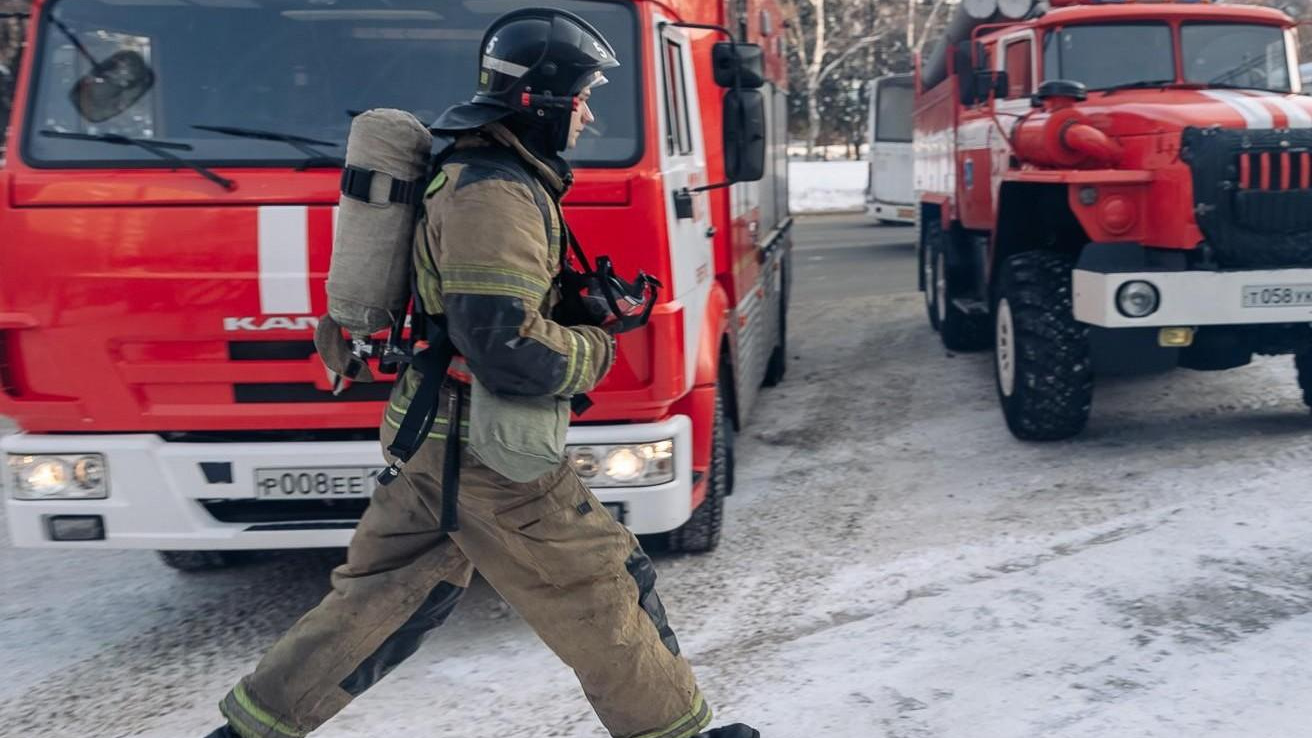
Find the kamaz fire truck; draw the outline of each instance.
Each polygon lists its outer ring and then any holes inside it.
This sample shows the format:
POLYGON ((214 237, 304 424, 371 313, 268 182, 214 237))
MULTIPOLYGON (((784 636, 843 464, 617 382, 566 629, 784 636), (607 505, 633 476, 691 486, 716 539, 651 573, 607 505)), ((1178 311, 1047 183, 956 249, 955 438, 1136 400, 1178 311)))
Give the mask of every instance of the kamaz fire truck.
MULTIPOLYGON (((331 252, 342 159, 353 114, 372 108, 401 108, 429 121, 476 88, 477 44, 491 19, 523 4, 506 0, 257 0, 161 3, 151 0, 37 0, 32 7, 0 189, 0 413, 15 418, 23 431, 4 439, 9 524, 15 545, 155 549, 178 569, 222 565, 240 550, 345 546, 383 466, 377 430, 389 384, 354 384, 338 394, 312 343, 331 252)), ((647 328, 620 336, 617 364, 569 433, 569 451, 579 473, 617 517, 639 534, 662 534, 674 550, 705 551, 715 547, 733 477, 733 431, 745 421, 761 386, 783 378, 790 251, 785 144, 786 83, 780 10, 773 2, 552 0, 594 23, 614 45, 623 64, 591 102, 598 119, 571 156, 578 176, 565 202, 567 217, 589 251, 610 255, 622 273, 648 272, 667 286, 647 328)))
POLYGON ((916 186, 919 198, 921 283, 931 323, 951 350, 994 348, 998 396, 1010 431, 1021 439, 1050 440, 1076 435, 1087 425, 1096 375, 1187 368, 1215 371, 1249 364, 1254 355, 1294 354, 1305 400, 1312 404, 1312 105, 1301 93, 1295 21, 1281 12, 1261 7, 1200 2, 1111 3, 1064 0, 1032 6, 1028 0, 967 0, 951 21, 940 44, 919 64, 915 118, 916 186))

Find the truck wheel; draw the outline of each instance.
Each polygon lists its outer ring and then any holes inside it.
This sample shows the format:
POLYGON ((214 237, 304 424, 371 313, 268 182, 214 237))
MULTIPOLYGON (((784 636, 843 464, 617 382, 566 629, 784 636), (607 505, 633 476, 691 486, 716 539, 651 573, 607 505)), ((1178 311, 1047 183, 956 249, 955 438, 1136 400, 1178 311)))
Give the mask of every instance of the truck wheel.
POLYGON ((1295 355, 1295 364, 1297 369, 1299 385, 1302 391, 1304 403, 1312 408, 1312 351, 1307 352, 1295 355))
POLYGON ((1051 252, 1033 251, 1013 256, 1004 263, 995 296, 995 364, 998 394, 1009 430, 1017 439, 1037 441, 1061 440, 1079 434, 1087 424, 1092 404, 1093 378, 1088 339, 1088 327, 1074 319, 1072 303, 1072 259, 1051 252))
POLYGON ((783 381, 787 367, 787 308, 786 299, 781 297, 778 320, 779 332, 779 339, 769 358, 762 384, 766 387, 775 387, 783 381))
POLYGON ((927 222, 922 221, 920 238, 921 238, 920 260, 921 276, 924 286, 924 295, 927 313, 931 328, 936 332, 940 330, 940 314, 939 307, 935 300, 937 292, 935 275, 933 267, 941 226, 931 219, 927 222))
POLYGON ((724 386, 722 381, 716 393, 715 418, 712 434, 712 456, 708 476, 706 497, 687 522, 669 534, 668 547, 671 552, 698 553, 710 552, 718 546, 723 520, 725 499, 730 491, 730 475, 732 463, 732 428, 724 400, 724 386))
POLYGON ((159 557, 166 566, 179 571, 188 572, 206 571, 227 568, 240 562, 239 552, 220 551, 178 550, 176 551, 157 551, 159 557))
POLYGON ((939 330, 945 347, 953 351, 977 351, 988 347, 992 339, 988 317, 982 311, 978 314, 967 313, 953 303, 953 297, 962 293, 957 283, 961 277, 947 267, 947 250, 941 227, 936 223, 930 223, 926 232, 927 242, 926 260, 927 264, 927 299, 931 314, 931 323, 939 330))

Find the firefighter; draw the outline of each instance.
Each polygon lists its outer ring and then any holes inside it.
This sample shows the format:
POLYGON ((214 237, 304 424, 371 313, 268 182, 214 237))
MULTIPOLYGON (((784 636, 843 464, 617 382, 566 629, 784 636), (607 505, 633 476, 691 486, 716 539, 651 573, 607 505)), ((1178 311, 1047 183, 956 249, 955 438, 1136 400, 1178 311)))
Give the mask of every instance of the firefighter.
MULTIPOLYGON (((395 481, 378 489, 351 542, 347 562, 332 572, 332 590, 317 607, 304 616, 224 698, 219 706, 227 722, 209 738, 299 738, 319 727, 417 650, 425 634, 445 621, 465 591, 475 567, 575 673, 601 721, 613 736, 627 738, 759 738, 759 733, 741 723, 704 732, 712 717, 654 589, 656 572, 634 536, 611 516, 565 461, 525 483, 490 468, 474 447, 460 453, 458 531, 440 531, 445 443, 423 443, 395 481)), ((593 119, 587 100, 617 61, 607 41, 583 19, 558 9, 516 9, 492 23, 483 40, 478 91, 472 101, 447 109, 434 127, 456 137, 456 149, 427 189, 415 251, 417 290, 427 312, 444 314, 450 336, 476 382, 500 399, 495 407, 513 415, 516 401, 568 414, 569 399, 599 383, 613 362, 614 338, 604 325, 565 326, 549 319, 560 292, 551 288, 564 256, 564 226, 558 203, 572 181, 569 167, 560 156, 593 119)), ((415 390, 415 370, 398 380, 380 429, 385 449, 394 438, 415 390)), ((461 381, 447 380, 439 406, 469 418, 470 390, 461 381)), ((451 427, 448 417, 438 417, 434 437, 451 427)), ((513 447, 495 454, 513 465, 513 447)))

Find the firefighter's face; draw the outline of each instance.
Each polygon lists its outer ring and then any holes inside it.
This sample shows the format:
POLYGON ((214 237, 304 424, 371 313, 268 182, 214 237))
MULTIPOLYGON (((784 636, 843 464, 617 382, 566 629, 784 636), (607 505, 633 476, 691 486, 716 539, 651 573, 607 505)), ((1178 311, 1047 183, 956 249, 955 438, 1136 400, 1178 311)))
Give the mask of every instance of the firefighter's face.
POLYGON ((585 128, 596 120, 589 106, 588 101, 591 95, 591 88, 582 91, 578 97, 578 104, 571 117, 570 130, 568 141, 568 148, 574 148, 580 136, 585 128))

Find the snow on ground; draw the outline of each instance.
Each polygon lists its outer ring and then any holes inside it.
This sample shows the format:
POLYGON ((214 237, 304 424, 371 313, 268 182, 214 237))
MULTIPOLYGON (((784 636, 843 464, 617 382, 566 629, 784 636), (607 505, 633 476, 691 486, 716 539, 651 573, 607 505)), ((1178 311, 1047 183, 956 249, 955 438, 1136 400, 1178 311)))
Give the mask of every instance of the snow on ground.
POLYGON ((794 214, 862 211, 866 208, 865 197, 868 175, 868 164, 864 161, 790 161, 789 166, 790 211, 794 214))
MULTIPOLYGON (((1301 738, 1309 736, 1312 615, 1312 502, 1307 493, 1312 419, 1298 397, 1287 356, 1221 374, 1178 372, 1146 379, 1100 381, 1091 428, 1077 440, 1043 445, 1019 443, 1007 435, 995 403, 988 355, 951 355, 929 333, 918 295, 798 300, 790 319, 793 362, 784 385, 766 391, 737 447, 739 470, 721 549, 705 557, 657 557, 662 597, 720 723, 744 719, 772 738, 1301 738)), ((215 725, 215 703, 277 635, 323 595, 333 555, 284 556, 207 576, 176 575, 142 552, 88 554, 0 549, 0 735, 27 738, 90 736, 198 737, 215 725)), ((453 617, 414 657, 319 732, 323 738, 603 736, 571 676, 481 581, 453 617)))

